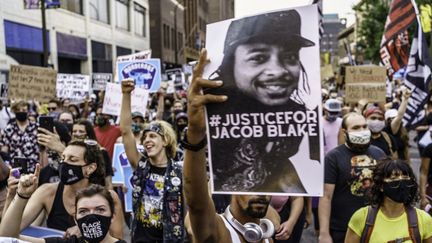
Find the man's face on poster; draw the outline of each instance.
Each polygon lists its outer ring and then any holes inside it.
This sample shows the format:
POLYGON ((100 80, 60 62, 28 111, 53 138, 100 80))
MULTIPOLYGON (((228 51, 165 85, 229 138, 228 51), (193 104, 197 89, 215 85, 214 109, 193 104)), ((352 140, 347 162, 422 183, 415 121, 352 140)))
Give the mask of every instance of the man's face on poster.
POLYGON ((244 93, 256 99, 262 103, 269 106, 282 105, 288 102, 293 91, 297 88, 298 84, 301 67, 299 59, 299 49, 275 44, 257 43, 246 43, 238 46, 235 51, 234 56, 234 77, 237 87, 244 93))

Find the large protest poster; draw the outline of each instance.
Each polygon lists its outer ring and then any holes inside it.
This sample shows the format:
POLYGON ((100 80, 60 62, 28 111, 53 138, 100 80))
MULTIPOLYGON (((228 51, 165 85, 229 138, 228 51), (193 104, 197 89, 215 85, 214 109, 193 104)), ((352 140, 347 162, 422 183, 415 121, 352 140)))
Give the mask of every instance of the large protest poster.
POLYGON ((117 62, 118 78, 119 81, 130 78, 135 80, 135 87, 139 87, 147 89, 151 92, 157 92, 160 86, 161 82, 161 74, 160 59, 147 59, 143 60, 136 60, 120 62, 117 62))
POLYGON ((386 94, 386 71, 385 67, 368 65, 370 66, 350 66, 345 68, 345 102, 351 103, 355 103, 362 99, 366 99, 370 102, 385 102, 386 94))
MULTIPOLYGON (((103 113, 112 115, 116 116, 120 115, 122 100, 121 84, 115 83, 107 83, 106 85, 104 102, 103 103, 103 113)), ((138 111, 142 113, 142 114, 146 114, 148 98, 149 96, 149 91, 145 89, 139 88, 135 88, 131 95, 131 108, 132 112, 138 111)))
POLYGON ((106 83, 108 83, 112 82, 112 74, 108 73, 93 73, 92 78, 92 89, 97 91, 101 91, 105 90, 106 86, 106 83))
POLYGON ((321 123, 321 89, 317 7, 312 5, 294 9, 278 11, 207 25, 207 38, 206 47, 210 61, 205 70, 203 77, 212 80, 222 80, 224 84, 222 88, 204 90, 206 93, 227 95, 229 100, 220 104, 210 104, 206 106, 211 184, 213 193, 222 194, 254 194, 319 196, 323 194, 323 148, 321 123))
MULTIPOLYGON (((124 195, 125 209, 126 212, 132 212, 132 198, 133 186, 131 181, 133 174, 133 170, 128 160, 125 152, 124 145, 120 143, 116 143, 114 147, 113 159, 112 164, 115 170, 114 176, 112 178, 112 183, 117 185, 121 184, 127 186, 127 191, 124 195)), ((142 145, 136 146, 140 152, 145 151, 142 145)))
POLYGON ((74 74, 63 74, 59 73, 57 76, 57 97, 62 98, 68 98, 72 100, 82 100, 90 95, 91 85, 90 75, 74 74))
POLYGON ((57 73, 54 69, 48 68, 44 68, 32 66, 24 65, 11 65, 9 74, 8 95, 9 99, 36 100, 40 102, 47 102, 55 96, 56 92, 56 81, 57 73))

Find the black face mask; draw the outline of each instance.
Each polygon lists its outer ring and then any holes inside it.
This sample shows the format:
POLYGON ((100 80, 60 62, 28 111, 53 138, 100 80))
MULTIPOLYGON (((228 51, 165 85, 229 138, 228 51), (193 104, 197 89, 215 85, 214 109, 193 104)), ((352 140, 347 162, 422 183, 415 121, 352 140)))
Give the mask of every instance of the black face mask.
POLYGON ((111 221, 111 217, 104 216, 96 214, 90 214, 76 220, 78 225, 78 227, 85 241, 91 243, 98 243, 102 241, 104 239, 108 232, 110 227, 111 221))
POLYGON ((395 180, 397 181, 385 182, 384 181, 383 187, 383 191, 385 196, 386 196, 392 200, 399 203, 407 203, 411 198, 411 190, 414 186, 412 181, 410 180, 395 180))
POLYGON ((15 114, 16 120, 22 122, 26 121, 28 117, 28 113, 26 112, 16 112, 15 114))
POLYGON ((181 125, 177 125, 178 130, 179 132, 183 132, 184 130, 187 126, 187 124, 179 124, 181 125))
POLYGON ((62 183, 66 185, 71 185, 76 183, 84 178, 84 176, 82 172, 82 167, 84 166, 72 165, 68 164, 64 162, 61 162, 59 166, 59 176, 62 183))
POLYGON ((101 127, 105 126, 108 122, 108 119, 105 119, 105 118, 101 116, 97 116, 95 122, 96 125, 100 127, 101 127))

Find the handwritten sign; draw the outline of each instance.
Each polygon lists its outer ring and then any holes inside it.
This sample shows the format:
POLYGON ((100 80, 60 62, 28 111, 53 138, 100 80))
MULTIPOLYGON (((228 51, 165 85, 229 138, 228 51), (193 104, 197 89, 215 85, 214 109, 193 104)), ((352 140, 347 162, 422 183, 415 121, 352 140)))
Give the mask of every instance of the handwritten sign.
MULTIPOLYGON (((121 110, 122 98, 121 85, 116 83, 107 83, 105 91, 105 97, 103 105, 103 113, 112 115, 119 116, 121 110)), ((138 111, 144 114, 146 113, 148 97, 149 95, 149 91, 141 88, 135 88, 131 95, 131 108, 132 112, 138 111)))
POLYGON ((100 91, 105 90, 106 84, 107 83, 112 82, 112 74, 108 73, 93 73, 92 78, 92 89, 100 91))
POLYGON ((385 67, 373 66, 352 66, 350 67, 346 67, 345 78, 346 83, 345 92, 346 96, 345 97, 345 102, 356 102, 361 99, 366 99, 370 102, 385 102, 386 92, 386 71, 385 67))
POLYGON ((32 100, 34 99, 41 102, 47 102, 55 96, 56 92, 56 81, 57 73, 54 69, 23 65, 11 65, 10 71, 10 75, 8 91, 8 97, 11 99, 17 99, 32 100))
POLYGON ((81 100, 88 96, 91 88, 90 78, 88 75, 76 74, 57 74, 57 97, 62 98, 68 98, 72 100, 81 100))

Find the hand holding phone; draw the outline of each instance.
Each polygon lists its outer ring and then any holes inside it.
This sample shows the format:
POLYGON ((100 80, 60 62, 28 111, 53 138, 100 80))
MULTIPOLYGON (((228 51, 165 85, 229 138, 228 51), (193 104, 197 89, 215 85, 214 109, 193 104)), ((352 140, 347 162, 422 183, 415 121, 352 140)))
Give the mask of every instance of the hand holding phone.
MULTIPOLYGON (((18 175, 18 179, 20 174, 28 174, 28 168, 29 168, 28 164, 29 160, 27 158, 23 157, 18 157, 18 156, 13 158, 12 167, 14 169, 18 169, 19 174, 15 174, 18 175)), ((17 173, 16 171, 15 173, 17 173)))
POLYGON ((49 116, 40 116, 39 119, 39 127, 43 128, 50 131, 50 132, 54 132, 54 121, 53 117, 49 116))

